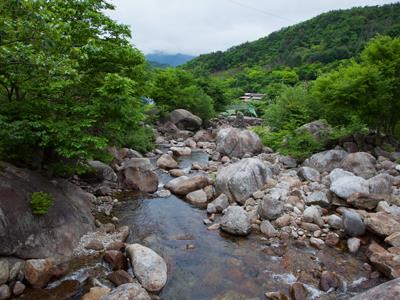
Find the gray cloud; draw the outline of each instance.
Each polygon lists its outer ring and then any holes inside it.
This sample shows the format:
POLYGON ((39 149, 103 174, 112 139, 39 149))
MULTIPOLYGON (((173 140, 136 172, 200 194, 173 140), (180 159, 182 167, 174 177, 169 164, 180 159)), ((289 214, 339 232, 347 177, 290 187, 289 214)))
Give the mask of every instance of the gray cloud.
POLYGON ((355 6, 378 5, 390 3, 394 1, 375 0, 250 0, 110 0, 116 6, 116 10, 108 13, 113 19, 131 26, 133 36, 132 43, 144 52, 149 53, 157 50, 172 53, 200 54, 220 50, 224 50, 232 46, 257 39, 279 29, 308 19, 321 13, 336 9, 350 8, 355 6))

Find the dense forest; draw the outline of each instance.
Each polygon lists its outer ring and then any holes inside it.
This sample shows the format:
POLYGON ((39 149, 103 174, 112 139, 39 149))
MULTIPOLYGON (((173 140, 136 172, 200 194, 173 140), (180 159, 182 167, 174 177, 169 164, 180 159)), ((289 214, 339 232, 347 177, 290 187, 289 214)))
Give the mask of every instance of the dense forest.
POLYGON ((44 1, 21 1, 8 0, 0 2, 0 88, 0 153, 1 159, 24 165, 39 167, 62 161, 65 168, 67 162, 74 166, 73 170, 87 160, 104 155, 104 151, 108 146, 129 147, 144 152, 153 147, 153 128, 157 120, 176 108, 187 109, 206 121, 226 111, 236 113, 239 109, 245 114, 262 116, 266 126, 254 129, 263 137, 266 144, 276 149, 301 158, 322 146, 306 137, 287 139, 299 125, 318 119, 324 119, 337 129, 336 134, 344 135, 354 130, 370 129, 398 135, 400 78, 400 4, 351 9, 326 13, 311 20, 279 31, 265 38, 233 48, 225 52, 202 56, 179 68, 155 68, 147 63, 144 55, 130 44, 130 28, 114 21, 104 14, 104 10, 115 8, 103 0, 44 1), (246 91, 265 92, 265 100, 244 105, 237 100, 246 91), (149 105, 142 101, 144 97, 155 99, 155 105, 149 105), (294 141, 291 146, 284 141, 294 141))
POLYGON ((364 49, 366 42, 377 34, 396 36, 400 35, 400 3, 387 5, 334 11, 322 14, 312 19, 290 27, 284 28, 254 42, 248 42, 230 49, 225 52, 219 52, 203 55, 191 61, 186 65, 186 69, 190 70, 201 69, 212 73, 245 67, 260 66, 268 70, 278 67, 303 67, 303 77, 307 77, 307 69, 315 63, 317 68, 322 64, 326 64, 356 56, 364 49))

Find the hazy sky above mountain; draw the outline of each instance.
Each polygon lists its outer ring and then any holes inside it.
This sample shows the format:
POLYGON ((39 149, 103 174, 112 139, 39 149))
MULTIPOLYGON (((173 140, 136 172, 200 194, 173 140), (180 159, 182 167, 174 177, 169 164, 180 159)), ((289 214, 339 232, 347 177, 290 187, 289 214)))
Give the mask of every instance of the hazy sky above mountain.
POLYGON ((131 26, 133 36, 132 43, 147 54, 156 50, 171 53, 201 54, 219 50, 224 50, 230 47, 248 41, 253 41, 283 27, 295 24, 313 17, 321 13, 336 9, 342 9, 360 6, 380 5, 395 2, 382 0, 109 0, 116 6, 116 10, 108 13, 113 19, 131 26))

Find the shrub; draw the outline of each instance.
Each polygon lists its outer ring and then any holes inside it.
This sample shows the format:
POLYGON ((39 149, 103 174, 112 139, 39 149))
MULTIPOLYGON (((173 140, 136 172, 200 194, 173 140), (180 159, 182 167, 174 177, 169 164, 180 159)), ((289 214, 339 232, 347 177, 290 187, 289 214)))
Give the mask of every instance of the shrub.
POLYGON ((31 197, 31 199, 30 204, 34 215, 45 215, 48 211, 53 205, 53 200, 52 196, 47 193, 43 192, 34 192, 31 197))

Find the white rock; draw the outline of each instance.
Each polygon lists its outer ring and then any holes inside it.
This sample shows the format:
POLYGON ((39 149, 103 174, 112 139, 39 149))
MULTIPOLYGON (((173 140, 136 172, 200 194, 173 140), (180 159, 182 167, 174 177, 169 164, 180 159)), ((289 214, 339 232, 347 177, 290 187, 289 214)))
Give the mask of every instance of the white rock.
POLYGON ((126 247, 126 251, 127 255, 130 260, 135 275, 138 279, 143 287, 148 291, 154 292, 159 291, 164 287, 167 281, 167 266, 163 258, 151 249, 143 246, 139 244, 131 244, 126 247))

